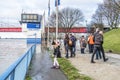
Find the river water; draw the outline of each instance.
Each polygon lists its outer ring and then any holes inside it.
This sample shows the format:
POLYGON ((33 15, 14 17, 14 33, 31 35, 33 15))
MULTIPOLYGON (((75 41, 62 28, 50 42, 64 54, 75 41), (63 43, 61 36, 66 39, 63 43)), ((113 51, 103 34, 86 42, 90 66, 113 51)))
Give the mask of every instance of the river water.
POLYGON ((0 75, 13 63, 21 56, 23 56, 21 55, 27 52, 27 51, 30 47, 31 46, 33 45, 27 45, 26 43, 26 39, 0 39, 0 75))

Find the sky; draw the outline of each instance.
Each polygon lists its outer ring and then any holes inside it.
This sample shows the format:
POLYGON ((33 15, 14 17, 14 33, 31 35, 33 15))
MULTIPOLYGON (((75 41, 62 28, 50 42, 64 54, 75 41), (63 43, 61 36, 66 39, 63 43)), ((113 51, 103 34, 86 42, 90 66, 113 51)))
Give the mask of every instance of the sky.
MULTIPOLYGON (((6 26, 4 25, 16 26, 20 26, 19 23, 19 22, 21 18, 21 14, 22 12, 29 13, 36 13, 42 15, 43 15, 43 14, 45 10, 46 18, 47 20, 48 10, 48 0, 1 0, 0 3, 0 26, 2 25, 6 26)), ((85 21, 82 23, 85 24, 86 19, 88 23, 90 22, 91 18, 92 15, 94 14, 98 4, 103 2, 103 0, 60 0, 60 4, 59 9, 62 9, 66 7, 76 8, 80 9, 83 13, 83 14, 85 17, 85 21)), ((55 0, 50 0, 51 14, 53 10, 54 12, 55 10, 55 0)))

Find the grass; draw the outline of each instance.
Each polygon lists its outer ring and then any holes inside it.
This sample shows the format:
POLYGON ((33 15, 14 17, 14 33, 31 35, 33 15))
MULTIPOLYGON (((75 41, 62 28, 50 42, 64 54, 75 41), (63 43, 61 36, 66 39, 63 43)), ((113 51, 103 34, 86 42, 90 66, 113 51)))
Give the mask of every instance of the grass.
POLYGON ((64 58, 58 58, 58 61, 60 65, 61 70, 63 71, 66 76, 67 76, 68 80, 92 80, 90 77, 80 74, 78 70, 70 63, 70 61, 64 58))
POLYGON ((114 54, 115 53, 116 53, 120 54, 120 29, 114 29, 104 34, 104 47, 105 51, 112 50, 114 54))
POLYGON ((32 68, 32 64, 31 62, 28 70, 28 71, 26 75, 25 80, 32 80, 31 75, 30 77, 29 70, 33 69, 32 68))
POLYGON ((28 74, 25 79, 26 80, 32 80, 32 79, 28 74))

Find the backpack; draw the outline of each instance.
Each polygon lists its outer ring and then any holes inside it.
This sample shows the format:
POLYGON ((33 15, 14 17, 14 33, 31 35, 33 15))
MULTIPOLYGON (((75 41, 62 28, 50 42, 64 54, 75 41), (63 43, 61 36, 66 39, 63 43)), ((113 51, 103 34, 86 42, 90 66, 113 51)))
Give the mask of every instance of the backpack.
POLYGON ((72 46, 72 44, 73 44, 71 39, 69 39, 69 45, 72 46))
POLYGON ((76 41, 77 41, 76 37, 72 36, 69 41, 69 45, 72 46, 74 46, 76 41))
POLYGON ((87 45, 84 41, 82 45, 84 47, 86 47, 87 45))
POLYGON ((82 46, 86 48, 87 44, 85 40, 83 40, 82 45, 82 46))

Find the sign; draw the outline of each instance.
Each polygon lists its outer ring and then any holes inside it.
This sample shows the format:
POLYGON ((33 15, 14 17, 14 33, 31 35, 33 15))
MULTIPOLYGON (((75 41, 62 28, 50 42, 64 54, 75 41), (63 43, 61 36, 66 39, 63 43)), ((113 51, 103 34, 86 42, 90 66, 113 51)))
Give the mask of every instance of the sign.
POLYGON ((0 32, 22 32, 22 28, 0 28, 0 32))
POLYGON ((40 29, 41 24, 40 26, 40 24, 32 23, 27 23, 27 28, 34 29, 40 29))
POLYGON ((28 14, 25 13, 21 14, 21 21, 19 22, 23 23, 34 22, 39 23, 41 21, 42 17, 41 15, 35 14, 28 14))

